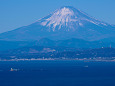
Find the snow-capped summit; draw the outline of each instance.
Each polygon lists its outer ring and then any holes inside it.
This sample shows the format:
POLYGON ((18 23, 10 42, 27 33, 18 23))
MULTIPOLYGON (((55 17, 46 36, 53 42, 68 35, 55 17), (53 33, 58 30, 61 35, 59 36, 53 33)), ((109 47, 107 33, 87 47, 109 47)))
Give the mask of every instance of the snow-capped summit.
POLYGON ((68 22, 69 23, 72 21, 77 21, 73 18, 71 18, 75 15, 74 14, 73 10, 72 10, 68 8, 64 7, 64 8, 58 10, 52 14, 49 18, 43 20, 45 21, 41 22, 41 25, 49 27, 53 27, 53 32, 57 26, 59 30, 62 26, 68 26, 68 22))
POLYGON ((38 40, 42 38, 46 38, 56 40, 63 40, 73 38, 77 38, 86 40, 91 41, 99 40, 102 39, 111 37, 115 37, 115 27, 111 25, 96 19, 81 11, 80 10, 70 6, 64 6, 45 17, 40 19, 33 23, 27 26, 22 27, 11 31, 0 34, 0 40, 8 40, 19 41, 38 40))
POLYGON ((69 6, 64 6, 66 7, 63 7, 55 11, 54 13, 50 14, 50 16, 46 18, 44 18, 40 20, 38 22, 40 21, 41 23, 41 25, 48 27, 49 27, 50 30, 54 30, 53 31, 62 29, 62 27, 66 27, 65 31, 66 29, 66 31, 78 29, 76 28, 80 26, 81 27, 83 27, 86 23, 90 23, 89 22, 93 24, 103 26, 107 26, 107 24, 96 19, 92 17, 91 17, 79 10, 69 6))

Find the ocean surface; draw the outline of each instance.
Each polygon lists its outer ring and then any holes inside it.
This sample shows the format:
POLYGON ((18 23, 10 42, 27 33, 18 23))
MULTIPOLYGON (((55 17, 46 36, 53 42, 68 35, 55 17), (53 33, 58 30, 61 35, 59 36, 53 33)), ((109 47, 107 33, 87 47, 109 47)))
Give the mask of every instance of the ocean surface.
POLYGON ((115 86, 115 62, 93 62, 77 61, 73 60, 69 61, 62 60, 58 61, 54 60, 55 61, 0 61, 0 86, 115 86), (18 71, 10 71, 11 68, 16 69, 18 69, 18 71))

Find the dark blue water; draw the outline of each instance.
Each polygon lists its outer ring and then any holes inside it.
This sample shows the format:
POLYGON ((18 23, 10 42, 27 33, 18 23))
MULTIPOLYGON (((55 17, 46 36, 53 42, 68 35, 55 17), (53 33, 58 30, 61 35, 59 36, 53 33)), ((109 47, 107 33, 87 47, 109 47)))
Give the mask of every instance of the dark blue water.
POLYGON ((92 62, 74 61, 20 61, 18 62, 14 61, 12 62, 0 62, 0 86, 115 86, 115 62, 92 62), (9 71, 11 67, 12 68, 21 69, 18 71, 12 71, 14 72, 9 71))

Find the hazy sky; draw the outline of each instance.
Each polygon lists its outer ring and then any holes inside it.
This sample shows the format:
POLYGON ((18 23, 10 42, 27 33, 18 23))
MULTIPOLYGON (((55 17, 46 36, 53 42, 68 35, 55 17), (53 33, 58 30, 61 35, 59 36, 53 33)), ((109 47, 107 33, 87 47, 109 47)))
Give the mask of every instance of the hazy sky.
POLYGON ((28 25, 43 17, 48 15, 50 13, 63 6, 72 6, 81 10, 94 17, 98 19, 106 22, 111 24, 115 24, 115 0, 0 0, 0 33, 14 29, 15 29, 22 26, 27 25, 28 25))

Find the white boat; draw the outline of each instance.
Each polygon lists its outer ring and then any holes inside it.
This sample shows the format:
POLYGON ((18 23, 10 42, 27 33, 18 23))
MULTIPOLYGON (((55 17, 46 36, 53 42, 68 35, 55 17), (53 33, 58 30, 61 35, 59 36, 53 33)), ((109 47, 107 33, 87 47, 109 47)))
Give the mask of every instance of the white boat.
POLYGON ((10 71, 18 71, 18 69, 15 69, 11 68, 10 71))

